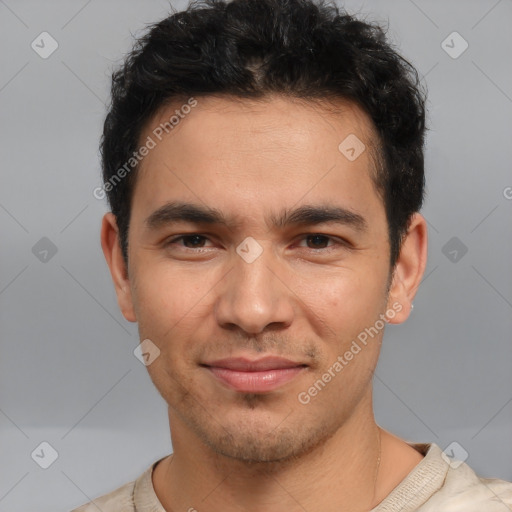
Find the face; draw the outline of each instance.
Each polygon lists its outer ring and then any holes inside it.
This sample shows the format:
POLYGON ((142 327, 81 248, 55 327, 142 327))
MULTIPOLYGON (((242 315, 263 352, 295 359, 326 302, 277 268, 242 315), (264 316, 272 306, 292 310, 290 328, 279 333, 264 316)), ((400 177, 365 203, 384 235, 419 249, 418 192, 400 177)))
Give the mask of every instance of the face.
POLYGON ((372 161, 369 146, 374 137, 369 119, 353 105, 340 103, 336 116, 320 105, 276 97, 257 102, 239 101, 209 97, 197 99, 197 105, 160 141, 153 130, 172 116, 177 106, 161 110, 149 123, 140 140, 150 137, 157 143, 143 159, 134 191, 129 236, 129 266, 124 285, 116 287, 120 305, 126 319, 138 322, 141 340, 149 339, 161 352, 147 368, 155 385, 169 406, 170 418, 214 452, 245 461, 281 461, 301 455, 331 436, 361 409, 370 415, 371 377, 377 362, 385 315, 399 318, 402 307, 388 292, 389 266, 389 242, 384 205, 371 180, 372 161), (234 387, 218 376, 223 374, 207 364, 221 359, 240 357, 253 361, 270 355, 288 359, 301 367, 278 372, 234 387), (352 133, 367 147, 354 161, 351 149, 341 152, 338 145, 352 133))

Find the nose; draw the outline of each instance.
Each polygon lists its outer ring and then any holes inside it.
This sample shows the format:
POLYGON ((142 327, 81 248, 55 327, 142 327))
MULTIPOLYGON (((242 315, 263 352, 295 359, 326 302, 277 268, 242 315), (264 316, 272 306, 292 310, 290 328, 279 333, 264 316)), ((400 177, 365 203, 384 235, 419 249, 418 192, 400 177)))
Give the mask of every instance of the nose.
POLYGON ((293 301, 294 294, 289 287, 274 254, 270 248, 265 248, 260 256, 250 263, 246 261, 236 253, 233 258, 233 267, 225 276, 218 288, 219 292, 215 309, 216 318, 218 323, 221 327, 231 329, 235 326, 249 334, 256 335, 271 327, 285 328, 291 325, 294 316, 293 301))

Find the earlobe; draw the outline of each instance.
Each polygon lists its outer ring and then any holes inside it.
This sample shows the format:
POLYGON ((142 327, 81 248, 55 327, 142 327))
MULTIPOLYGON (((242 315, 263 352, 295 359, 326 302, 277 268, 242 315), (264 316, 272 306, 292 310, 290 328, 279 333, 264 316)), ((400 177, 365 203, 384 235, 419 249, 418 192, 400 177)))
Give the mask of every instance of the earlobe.
POLYGON ((388 309, 397 303, 401 306, 400 311, 388 322, 397 324, 405 321, 408 317, 412 308, 412 303, 422 279, 426 265, 428 240, 426 222, 423 216, 416 212, 411 219, 410 225, 402 244, 399 257, 394 270, 393 276, 388 299, 388 309))
POLYGON ((131 322, 136 322, 136 318, 133 303, 131 291, 131 286, 126 265, 123 258, 119 239, 119 233, 116 218, 111 212, 107 212, 102 219, 101 236, 101 246, 113 280, 119 306, 124 317, 131 322))

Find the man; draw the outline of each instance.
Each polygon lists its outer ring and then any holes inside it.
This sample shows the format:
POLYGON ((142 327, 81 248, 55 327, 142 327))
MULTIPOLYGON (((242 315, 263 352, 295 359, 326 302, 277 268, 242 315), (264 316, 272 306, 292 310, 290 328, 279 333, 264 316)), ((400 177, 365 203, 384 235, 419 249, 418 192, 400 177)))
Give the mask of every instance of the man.
POLYGON ((424 99, 415 70, 388 46, 381 30, 347 15, 334 6, 306 0, 236 0, 199 2, 153 26, 113 76, 112 103, 105 122, 102 149, 104 185, 96 194, 107 194, 112 211, 104 216, 100 238, 124 317, 138 324, 142 354, 152 380, 167 403, 173 454, 154 463, 138 479, 74 511, 298 511, 505 512, 512 504, 512 483, 479 478, 466 464, 453 464, 435 444, 410 444, 377 426, 373 415, 372 381, 386 324, 406 321, 426 265, 427 227, 420 211, 423 199, 424 99))

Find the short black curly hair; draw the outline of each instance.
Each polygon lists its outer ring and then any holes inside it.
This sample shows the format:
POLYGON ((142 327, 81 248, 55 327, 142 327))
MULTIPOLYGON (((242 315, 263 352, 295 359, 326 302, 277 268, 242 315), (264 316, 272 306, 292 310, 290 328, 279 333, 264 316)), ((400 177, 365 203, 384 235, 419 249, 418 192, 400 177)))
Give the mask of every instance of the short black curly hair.
POLYGON ((370 117, 378 135, 375 172, 372 177, 385 206, 389 232, 391 268, 395 265, 413 213, 420 211, 424 196, 424 171, 425 93, 414 67, 399 54, 386 39, 384 29, 378 25, 359 20, 325 0, 192 0, 185 11, 177 12, 150 26, 146 34, 137 40, 121 67, 112 74, 111 103, 105 121, 101 144, 103 182, 102 195, 106 191, 111 210, 117 221, 123 259, 128 264, 128 237, 132 197, 136 176, 137 164, 119 180, 120 172, 138 148, 143 127, 156 112, 172 100, 209 95, 224 95, 239 98, 263 98, 273 93, 304 99, 342 99, 354 102, 370 117))

